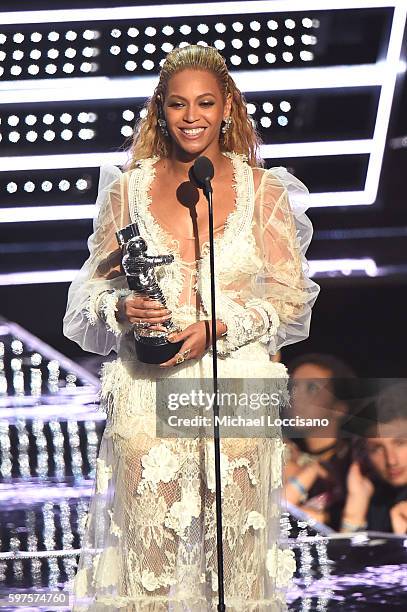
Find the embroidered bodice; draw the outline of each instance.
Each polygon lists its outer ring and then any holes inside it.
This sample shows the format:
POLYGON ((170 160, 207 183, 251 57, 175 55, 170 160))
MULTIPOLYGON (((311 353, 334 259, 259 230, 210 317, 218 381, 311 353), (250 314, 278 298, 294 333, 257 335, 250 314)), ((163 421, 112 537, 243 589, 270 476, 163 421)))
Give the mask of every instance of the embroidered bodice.
MULTIPOLYGON (((311 307, 320 288, 307 277, 307 265, 304 255, 312 235, 312 226, 304 213, 305 205, 298 197, 307 194, 306 187, 282 167, 263 170, 258 188, 254 188, 253 170, 241 155, 228 153, 234 173, 235 206, 229 214, 220 234, 215 235, 216 316, 227 324, 228 332, 218 343, 219 353, 225 355, 250 342, 261 341, 274 353, 282 346, 308 337, 311 307)), ((118 324, 114 316, 117 299, 128 291, 125 278, 120 268, 120 256, 114 232, 131 222, 136 222, 151 255, 170 253, 174 256, 173 264, 156 267, 156 274, 175 323, 184 327, 197 320, 211 318, 209 242, 203 243, 200 256, 195 262, 179 255, 188 251, 188 245, 182 244, 157 222, 151 211, 151 186, 155 177, 155 167, 158 157, 140 160, 134 170, 123 173, 115 167, 102 168, 99 188, 98 205, 99 210, 93 233, 89 240, 90 256, 70 288, 67 313, 64 322, 64 334, 76 341, 86 350, 106 354, 112 349, 118 351, 122 332, 129 331, 129 326, 118 324), (100 294, 107 291, 103 299, 104 321, 99 320, 100 294)))

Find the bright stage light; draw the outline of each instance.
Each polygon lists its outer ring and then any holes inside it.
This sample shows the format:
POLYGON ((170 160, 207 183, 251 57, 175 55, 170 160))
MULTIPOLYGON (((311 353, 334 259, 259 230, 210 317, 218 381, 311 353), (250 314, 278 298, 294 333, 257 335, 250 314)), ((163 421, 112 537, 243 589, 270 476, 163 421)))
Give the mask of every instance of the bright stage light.
POLYGON ((10 182, 7 186, 7 192, 11 194, 16 192, 18 188, 16 183, 12 182, 10 182))
MULTIPOLYGON (((375 261, 371 258, 364 258, 358 259, 309 260, 309 272, 311 277, 318 276, 325 276, 325 277, 342 275, 347 276, 356 273, 361 273, 365 276, 373 277, 379 275, 379 270, 375 261)), ((52 270, 32 271, 0 274, 0 286, 8 286, 34 284, 59 283, 70 283, 76 276, 79 270, 65 269, 60 270, 52 270)))
POLYGON ((72 220, 91 219, 95 216, 95 205, 81 205, 42 206, 21 207, 10 209, 0 209, 0 223, 38 222, 47 221, 72 220))
POLYGON ((9 138, 10 142, 15 143, 16 143, 19 141, 20 137, 20 133, 16 131, 13 131, 9 133, 9 138))
POLYGON ((41 187, 44 192, 48 192, 52 190, 53 186, 52 182, 48 181, 43 181, 41 185, 41 187))
POLYGON ((133 129, 129 126, 123 126, 121 129, 121 134, 125 137, 131 137, 133 134, 133 129))
POLYGON ((309 265, 310 275, 313 276, 324 274, 328 276, 336 272, 340 273, 345 276, 349 276, 354 272, 362 272, 367 276, 377 276, 378 270, 376 263, 372 258, 363 258, 359 259, 343 259, 321 260, 310 260, 309 265))
POLYGON ((134 119, 135 115, 133 111, 129 110, 125 110, 122 114, 123 119, 124 119, 127 121, 131 121, 134 119))
POLYGON ((38 137, 38 133, 32 130, 31 130, 26 134, 26 138, 29 142, 33 142, 32 143, 36 141, 38 137))
POLYGON ((64 179, 65 180, 61 180, 58 185, 59 189, 64 192, 65 191, 69 190, 71 185, 70 186, 70 182, 64 179))
POLYGON ((259 39, 255 38, 250 38, 249 41, 249 45, 253 48, 258 48, 260 46, 260 42, 259 39))
MULTIPOLYGON (((105 8, 65 9, 30 11, 2 12, 2 25, 10 25, 43 23, 88 22, 119 20, 200 16, 220 16, 270 13, 271 8, 276 13, 323 11, 391 7, 405 8, 405 0, 308 0, 304 8, 304 0, 273 0, 271 7, 270 0, 253 0, 249 2, 240 0, 233 2, 222 2, 187 4, 177 4, 142 6, 137 5, 105 8)), ((304 27, 318 27, 318 20, 313 20, 311 26, 303 23, 304 27)))
POLYGON ((34 284, 55 283, 73 282, 72 281, 78 272, 76 270, 50 270, 46 271, 35 271, 0 274, 0 286, 8 286, 34 284))
POLYGON ((145 60, 142 65, 143 65, 143 69, 144 68, 147 70, 152 70, 154 67, 154 62, 153 62, 150 60, 145 60))
POLYGON ((60 117, 60 122, 64 124, 69 124, 72 120, 72 115, 71 115, 68 113, 63 113, 60 117))

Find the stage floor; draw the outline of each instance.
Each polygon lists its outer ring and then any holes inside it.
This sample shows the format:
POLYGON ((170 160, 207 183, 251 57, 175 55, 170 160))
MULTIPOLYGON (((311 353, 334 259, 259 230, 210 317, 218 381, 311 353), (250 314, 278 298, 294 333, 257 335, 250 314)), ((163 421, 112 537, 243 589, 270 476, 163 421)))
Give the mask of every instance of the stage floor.
MULTIPOLYGON (((70 610, 62 606, 9 606, 6 600, 9 593, 43 592, 63 590, 74 577, 89 500, 92 492, 98 446, 104 427, 104 415, 97 411, 97 379, 48 347, 14 324, 0 321, 0 360, 2 364, 0 371, 0 608, 4 610, 70 610)), ((297 573, 288 594, 289 610, 305 612, 314 611, 322 612, 341 609, 373 611, 407 610, 407 538, 375 533, 359 533, 350 537, 317 534, 311 525, 284 512, 281 526, 297 557, 297 573)))

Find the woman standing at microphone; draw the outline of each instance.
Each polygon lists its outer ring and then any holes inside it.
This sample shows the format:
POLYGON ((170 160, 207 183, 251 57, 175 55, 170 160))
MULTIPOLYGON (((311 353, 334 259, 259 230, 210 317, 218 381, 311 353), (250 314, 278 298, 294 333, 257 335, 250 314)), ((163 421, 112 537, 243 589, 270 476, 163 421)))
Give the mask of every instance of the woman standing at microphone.
MULTIPOLYGON (((134 137, 130 167, 123 174, 115 168, 102 168, 98 201, 99 211, 89 243, 90 256, 70 288, 63 332, 86 350, 105 355, 114 349, 118 360, 103 365, 101 398, 109 416, 97 463, 95 494, 90 507, 84 543, 75 584, 76 608, 96 610, 203 611, 216 609, 217 591, 214 456, 213 441, 202 438, 157 438, 155 432, 155 383, 162 377, 200 379, 212 377, 208 204, 189 172, 198 156, 207 156, 216 168, 213 181, 218 367, 220 378, 268 378, 270 392, 284 392, 287 378, 286 367, 269 359, 282 346, 308 337, 311 309, 320 288, 304 275, 304 256, 313 228, 295 198, 308 190, 282 167, 264 170, 258 156, 259 140, 247 112, 245 101, 227 70, 224 59, 214 48, 194 45, 171 51, 162 67, 157 86, 134 137), (171 253, 174 263, 157 268, 157 276, 168 307, 129 292, 114 233, 135 220, 152 255, 171 253), (149 325, 158 330, 169 317, 182 330, 172 338, 183 343, 176 356, 160 365, 143 364, 135 359, 133 327, 149 325)), ((283 444, 280 438, 247 438, 221 438, 222 505, 225 601, 228 612, 286 610, 284 591, 295 568, 294 553, 278 544, 283 444)), ((278 407, 269 410, 278 417, 278 407)))

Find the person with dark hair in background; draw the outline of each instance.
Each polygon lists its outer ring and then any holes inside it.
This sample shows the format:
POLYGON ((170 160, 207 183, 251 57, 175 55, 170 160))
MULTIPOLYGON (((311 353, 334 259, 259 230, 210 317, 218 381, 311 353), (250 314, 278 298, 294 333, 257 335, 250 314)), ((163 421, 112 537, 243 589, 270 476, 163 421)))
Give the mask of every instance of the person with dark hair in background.
POLYGON ((317 419, 328 419, 329 425, 325 428, 311 427, 293 432, 293 438, 287 441, 287 446, 285 472, 285 492, 287 501, 297 506, 311 517, 339 531, 342 511, 346 496, 346 474, 351 462, 352 448, 350 440, 341 438, 339 434, 342 423, 348 412, 348 400, 352 393, 352 383, 355 379, 355 375, 349 366, 339 359, 331 355, 314 353, 304 355, 293 360, 288 366, 291 377, 292 398, 290 415, 317 419))
POLYGON ((385 389, 358 415, 360 420, 365 421, 364 430, 355 448, 356 459, 351 465, 347 480, 347 497, 342 518, 341 530, 345 532, 357 531, 363 529, 401 534, 407 534, 407 382, 400 382, 385 389))

